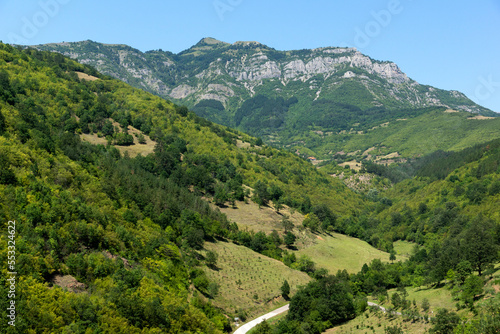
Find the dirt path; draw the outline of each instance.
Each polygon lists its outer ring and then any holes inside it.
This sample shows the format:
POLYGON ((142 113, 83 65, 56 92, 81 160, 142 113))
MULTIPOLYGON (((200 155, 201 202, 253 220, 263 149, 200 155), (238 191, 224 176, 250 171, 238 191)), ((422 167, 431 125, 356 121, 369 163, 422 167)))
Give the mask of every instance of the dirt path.
MULTIPOLYGON (((369 302, 367 302, 368 306, 373 306, 377 307, 385 313, 388 311, 383 307, 375 303, 371 302, 367 301, 369 302)), ((392 311, 392 314, 399 315, 403 315, 400 312, 392 311)))
POLYGON ((236 330, 233 334, 244 334, 248 332, 251 329, 263 321, 268 319, 285 312, 289 310, 289 304, 286 305, 266 314, 251 321, 243 325, 236 330))

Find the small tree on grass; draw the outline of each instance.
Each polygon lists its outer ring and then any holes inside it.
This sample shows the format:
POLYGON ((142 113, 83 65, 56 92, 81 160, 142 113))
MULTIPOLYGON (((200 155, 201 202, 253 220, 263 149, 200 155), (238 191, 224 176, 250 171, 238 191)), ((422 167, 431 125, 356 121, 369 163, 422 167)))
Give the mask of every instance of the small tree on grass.
POLYGON ((141 133, 140 132, 137 136, 137 137, 139 144, 145 144, 147 143, 146 140, 145 136, 141 133))
POLYGON ((404 333, 403 330, 400 325, 396 325, 394 326, 390 326, 385 328, 385 333, 388 334, 402 334, 404 333))
POLYGON ((277 213, 279 213, 281 209, 283 209, 284 208, 282 204, 280 199, 276 199, 278 200, 273 200, 273 205, 276 212, 277 213))
POLYGON ((217 184, 216 188, 215 189, 214 199, 217 206, 222 206, 228 199, 229 201, 229 195, 227 189, 224 185, 225 184, 217 184))
POLYGON ((395 309, 397 309, 402 306, 401 303, 402 303, 401 296, 396 292, 395 291, 391 297, 391 301, 395 309))
POLYGON ((470 275, 465 281, 463 286, 463 290, 459 298, 468 306, 469 306, 472 310, 475 296, 480 295, 483 291, 484 281, 479 277, 474 275, 470 275))
POLYGON ((425 297, 422 301, 422 302, 421 306, 423 311, 427 313, 428 312, 430 307, 429 300, 426 298, 425 297))
POLYGON ((253 199, 255 203, 256 203, 260 206, 267 206, 268 202, 270 199, 270 195, 268 191, 267 186, 264 182, 263 182, 259 180, 255 183, 254 188, 254 195, 252 199, 253 199))
POLYGON ((464 254, 474 269, 478 271, 479 276, 481 276, 484 269, 498 260, 498 254, 499 246, 495 243, 494 225, 492 221, 486 220, 479 215, 472 223, 471 227, 465 232, 464 239, 464 254))
POLYGON ((208 267, 212 268, 216 268, 217 264, 218 256, 218 254, 212 251, 208 251, 206 257, 206 263, 208 267))
POLYGON ((207 288, 207 291, 211 298, 215 298, 219 293, 219 285, 217 283, 213 282, 209 283, 209 284, 207 288))
POLYGON ((303 226, 308 228, 313 232, 317 232, 319 228, 320 224, 320 222, 318 218, 314 213, 311 213, 306 215, 304 220, 303 221, 303 226))
POLYGON ((294 226, 294 224, 290 221, 288 216, 286 215, 285 215, 282 220, 281 223, 285 231, 285 233, 290 232, 293 230, 294 226))
POLYGON ((456 313, 452 311, 448 311, 447 309, 440 309, 436 317, 432 320, 433 326, 430 331, 431 333, 442 334, 451 334, 459 322, 460 318, 456 313))
POLYGON ((284 243, 286 244, 287 248, 291 248, 295 242, 296 240, 296 238, 294 234, 290 232, 287 232, 284 239, 284 243))
POLYGON ((464 284, 466 279, 472 272, 473 271, 471 263, 468 261, 464 260, 459 263, 458 264, 456 268, 455 277, 455 278, 459 283, 460 284, 464 284))
POLYGON ((271 334, 272 332, 271 326, 268 324, 266 320, 264 320, 256 326, 253 332, 253 333, 258 334, 271 334))
POLYGON ((285 300, 288 300, 289 298, 290 290, 290 286, 286 279, 281 287, 281 289, 282 295, 285 300))
POLYGON ((393 249, 390 253, 390 255, 389 260, 393 263, 396 259, 396 255, 393 249))

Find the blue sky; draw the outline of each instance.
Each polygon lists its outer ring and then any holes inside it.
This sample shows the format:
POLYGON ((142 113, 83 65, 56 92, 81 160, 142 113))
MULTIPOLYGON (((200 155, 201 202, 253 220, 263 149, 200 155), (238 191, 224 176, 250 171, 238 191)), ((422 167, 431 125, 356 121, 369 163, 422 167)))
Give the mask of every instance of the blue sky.
POLYGON ((212 37, 228 42, 243 40, 258 41, 279 50, 311 48, 326 46, 353 46, 374 59, 395 61, 408 76, 421 83, 444 89, 460 90, 476 102, 500 113, 500 0, 455 1, 407 0, 315 0, 311 1, 287 0, 152 0, 148 1, 44 0, 0 0, 0 40, 11 43, 34 44, 68 41, 92 40, 105 43, 123 43, 142 50, 161 49, 176 52, 186 49, 204 37, 212 37))

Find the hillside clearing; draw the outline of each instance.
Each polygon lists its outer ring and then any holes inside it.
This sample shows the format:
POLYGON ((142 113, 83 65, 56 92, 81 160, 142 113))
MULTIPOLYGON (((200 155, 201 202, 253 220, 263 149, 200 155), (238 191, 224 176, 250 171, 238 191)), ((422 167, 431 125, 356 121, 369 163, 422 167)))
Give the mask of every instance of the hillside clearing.
POLYGON ((75 72, 80 80, 84 80, 91 81, 99 80, 99 78, 87 74, 82 72, 75 72))
POLYGON ((394 249, 397 255, 407 258, 408 258, 412 255, 414 247, 416 246, 416 244, 411 242, 400 240, 393 242, 394 249))
POLYGON ((339 166, 343 167, 347 166, 351 169, 355 170, 356 171, 360 171, 362 166, 361 164, 354 160, 345 162, 339 164, 339 166))
POLYGON ((284 208, 278 213, 273 209, 269 207, 260 207, 255 203, 251 201, 247 203, 240 201, 235 201, 235 207, 219 207, 219 210, 226 215, 232 221, 236 222, 240 228, 246 228, 249 230, 257 232, 262 231, 266 233, 269 233, 276 229, 279 232, 284 232, 280 222, 282 221, 285 216, 295 225, 301 225, 304 218, 302 214, 284 205, 284 208))
MULTIPOLYGON (((154 152, 156 142, 152 140, 149 136, 143 134, 146 141, 146 144, 140 144, 137 136, 143 132, 129 125, 126 131, 133 136, 134 144, 127 146, 114 145, 119 150, 122 155, 126 153, 132 158, 138 155, 146 156, 154 152)), ((97 133, 91 134, 87 134, 83 133, 79 135, 82 140, 94 145, 103 145, 105 146, 109 143, 105 137, 99 137, 97 133)), ((122 130, 119 124, 110 119, 112 122, 113 126, 119 128, 121 132, 122 130)))
MULTIPOLYGON (((365 263, 369 263, 374 259, 380 259, 385 262, 389 262, 389 254, 385 252, 378 250, 367 243, 359 239, 336 233, 318 235, 302 229, 302 223, 304 216, 297 212, 288 208, 281 210, 279 214, 269 207, 260 207, 255 203, 251 202, 247 203, 241 202, 236 202, 236 208, 226 207, 220 208, 221 212, 225 213, 230 220, 236 222, 240 228, 246 229, 256 232, 262 231, 268 234, 275 230, 284 235, 284 229, 280 222, 286 214, 295 226, 293 233, 297 236, 297 240, 295 244, 298 249, 296 255, 307 255, 320 267, 327 269, 333 274, 340 270, 346 269, 350 273, 355 273, 359 271, 365 263)), ((397 258, 403 257, 403 253, 397 258)))
POLYGON ((495 119, 495 117, 490 117, 479 115, 473 117, 469 117, 466 119, 471 120, 488 120, 495 119))
POLYGON ((214 300, 214 305, 230 312, 240 310, 245 311, 249 319, 270 311, 287 303, 281 296, 281 287, 285 279, 290 284, 292 296, 296 291, 298 287, 307 284, 311 279, 307 274, 290 268, 279 261, 267 257, 242 246, 227 242, 218 242, 214 243, 206 243, 205 248, 218 254, 217 269, 204 268, 210 280, 220 285, 218 296, 214 300))
POLYGON ((385 252, 378 250, 362 240, 336 233, 330 235, 322 234, 321 238, 316 238, 312 244, 301 249, 299 244, 299 251, 296 251, 297 256, 306 255, 315 262, 317 267, 328 269, 330 274, 335 274, 338 270, 342 270, 346 269, 349 273, 355 273, 359 272, 364 264, 368 264, 374 259, 380 259, 385 262, 389 262, 389 254, 385 252))
POLYGON ((420 334, 427 333, 432 325, 426 322, 405 322, 401 316, 390 316, 380 311, 375 311, 368 308, 363 314, 348 322, 339 326, 326 330, 324 334, 359 333, 386 334, 386 327, 393 327, 397 326, 402 328, 404 333, 420 334))

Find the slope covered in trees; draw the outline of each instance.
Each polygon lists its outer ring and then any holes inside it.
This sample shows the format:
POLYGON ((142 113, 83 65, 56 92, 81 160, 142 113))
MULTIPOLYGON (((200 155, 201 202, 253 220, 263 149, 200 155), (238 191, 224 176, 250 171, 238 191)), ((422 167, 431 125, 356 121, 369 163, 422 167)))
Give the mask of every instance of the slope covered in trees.
MULTIPOLYGON (((179 107, 143 91, 135 89, 57 54, 28 49, 20 50, 0 43, 0 217, 2 229, 6 232, 8 221, 16 221, 17 320, 16 331, 81 332, 88 328, 98 331, 137 333, 180 332, 217 333, 231 329, 226 316, 203 297, 204 290, 196 285, 197 267, 205 261, 199 252, 205 240, 239 236, 238 227, 202 200, 202 196, 215 197, 221 205, 250 196, 264 205, 273 202, 286 204, 307 213, 323 202, 339 215, 346 214, 363 202, 359 196, 293 154, 263 146, 259 140, 204 120, 183 107, 179 107), (125 130, 130 124, 157 142, 153 155, 130 158, 111 145, 92 145, 81 140, 81 133, 97 134, 118 145, 131 145, 125 130), (69 276, 77 280, 84 294, 70 292, 58 287, 59 278, 69 276), (254 195, 244 191, 243 184, 256 188, 254 195), (121 129, 112 126, 112 120, 120 123, 121 129)), ((6 319, 8 286, 6 271, 3 267, 0 287, 2 318, 6 319)), ((7 263, 8 247, 2 247, 0 253, 1 263, 7 263)), ((6 233, 1 233, 2 244, 7 245, 6 233)))
MULTIPOLYGON (((363 311, 365 295, 403 286, 439 283, 444 278, 452 277, 457 290, 473 291, 460 295, 462 305, 473 306, 477 298, 475 277, 485 277, 497 262, 500 236, 498 203, 499 197, 498 143, 494 142, 459 153, 437 153, 421 163, 392 189, 375 191, 364 198, 293 154, 263 145, 261 140, 210 122, 181 107, 115 80, 59 55, 30 49, 20 50, 0 43, 0 223, 5 232, 9 221, 16 221, 17 320, 16 331, 81 332, 88 328, 95 331, 138 333, 217 333, 231 330, 227 317, 235 310, 218 310, 210 302, 209 282, 201 269, 204 263, 213 266, 213 259, 201 255, 205 240, 228 239, 306 272, 316 280, 299 292, 292 303, 310 303, 310 313, 293 306, 290 315, 290 331, 305 328, 318 332, 363 311), (333 278, 307 258, 296 259, 285 248, 279 235, 242 231, 217 210, 213 210, 201 197, 211 198, 219 205, 230 205, 237 200, 252 200, 262 206, 271 205, 278 210, 283 203, 308 215, 304 227, 316 231, 337 231, 369 241, 375 247, 391 252, 395 240, 413 241, 419 245, 409 261, 385 264, 375 259, 356 274, 340 272, 333 278), (157 143, 153 154, 131 158, 111 145, 92 145, 81 140, 81 134, 95 134, 117 145, 131 145, 130 134, 123 130, 130 124, 157 143), (69 291, 60 288, 62 278, 77 280, 69 291), (443 162, 450 169, 443 172, 443 162)), ((0 278, 1 316, 6 319, 9 285, 5 267, 0 278)), ((276 99, 274 107, 277 116, 294 102, 276 99)), ((0 250, 0 259, 4 264, 11 254, 6 246, 0 250)), ((7 245, 7 236, 2 232, 1 243, 7 245)), ((216 110, 220 105, 210 104, 216 110)))
POLYGON ((405 157, 412 157, 438 150, 458 150, 468 145, 482 142, 499 135, 496 131, 500 119, 472 120, 467 119, 477 114, 495 117, 499 115, 476 104, 460 92, 443 90, 420 84, 410 79, 393 63, 375 60, 352 48, 325 48, 279 51, 257 42, 226 43, 210 38, 204 38, 194 46, 177 54, 156 49, 145 53, 125 45, 111 45, 88 41, 41 45, 36 48, 59 52, 96 67, 102 72, 191 108, 196 114, 217 123, 236 128, 262 138, 266 142, 319 158, 341 160, 335 153, 363 151, 375 146, 382 151, 380 155, 398 152, 405 157))

